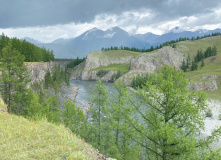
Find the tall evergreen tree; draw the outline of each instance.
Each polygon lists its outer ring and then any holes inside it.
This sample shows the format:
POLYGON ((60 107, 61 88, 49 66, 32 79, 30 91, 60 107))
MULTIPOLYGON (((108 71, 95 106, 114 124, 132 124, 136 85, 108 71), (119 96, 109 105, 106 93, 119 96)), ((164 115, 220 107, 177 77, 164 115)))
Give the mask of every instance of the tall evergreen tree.
POLYGON ((28 81, 30 81, 28 78, 27 69, 23 64, 25 58, 17 50, 13 49, 11 44, 9 43, 2 51, 2 56, 0 66, 1 72, 2 70, 1 83, 2 81, 1 89, 2 95, 4 100, 7 105, 9 113, 10 112, 16 112, 20 111, 22 106, 20 102, 22 102, 22 98, 23 98, 22 94, 24 94, 27 84, 28 81))

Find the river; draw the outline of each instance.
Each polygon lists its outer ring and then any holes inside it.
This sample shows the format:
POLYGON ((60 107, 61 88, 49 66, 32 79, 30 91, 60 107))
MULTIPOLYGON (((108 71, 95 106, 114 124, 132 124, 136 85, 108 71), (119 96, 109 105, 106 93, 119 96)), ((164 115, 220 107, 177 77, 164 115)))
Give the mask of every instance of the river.
MULTIPOLYGON (((72 87, 77 87, 78 89, 78 93, 76 97, 76 100, 82 102, 88 102, 88 100, 87 100, 90 96, 90 85, 93 86, 95 86, 97 82, 95 81, 91 81, 75 80, 70 80, 70 85, 74 86, 72 87)), ((103 82, 102 83, 109 88, 109 93, 113 92, 115 90, 113 86, 113 83, 103 82)))

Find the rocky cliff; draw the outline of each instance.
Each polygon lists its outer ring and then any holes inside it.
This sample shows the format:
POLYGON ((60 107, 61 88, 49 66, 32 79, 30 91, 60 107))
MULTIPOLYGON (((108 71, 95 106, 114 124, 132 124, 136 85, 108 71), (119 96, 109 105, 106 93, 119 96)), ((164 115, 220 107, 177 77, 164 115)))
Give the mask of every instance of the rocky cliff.
POLYGON ((143 72, 153 72, 158 68, 167 64, 174 66, 176 69, 180 69, 181 64, 183 59, 183 54, 177 51, 171 47, 164 47, 153 53, 145 53, 141 54, 139 53, 135 55, 134 53, 125 51, 121 51, 103 52, 101 51, 97 52, 93 52, 88 55, 83 65, 82 67, 81 65, 81 69, 80 71, 78 66, 78 70, 79 71, 74 74, 73 73, 72 79, 90 80, 96 80, 109 81, 113 80, 113 78, 117 73, 117 71, 111 70, 107 70, 101 68, 107 66, 111 65, 128 64, 130 67, 130 71, 128 75, 126 77, 130 76, 130 75, 133 71, 133 75, 136 75, 136 73, 143 72), (104 74, 99 74, 102 72, 104 74))
POLYGON ((72 71, 72 75, 71 78, 73 79, 90 80, 94 80, 111 81, 113 78, 117 73, 117 71, 113 70, 103 69, 101 69, 111 65, 115 65, 128 64, 128 67, 132 59, 135 59, 133 58, 137 57, 137 52, 135 55, 133 52, 127 51, 111 51, 109 52, 97 51, 95 52, 91 52, 86 58, 85 62, 81 64, 81 65, 77 67, 72 71))
POLYGON ((40 82, 44 81, 44 79, 45 75, 48 70, 51 71, 55 63, 53 62, 26 62, 25 65, 26 66, 28 70, 30 75, 31 83, 32 84, 36 82, 40 82))
POLYGON ((211 91, 218 90, 218 88, 216 80, 221 77, 217 75, 200 75, 200 79, 203 80, 207 80, 207 82, 191 82, 189 88, 190 90, 194 90, 198 91, 203 90, 209 90, 211 91))
POLYGON ((168 47, 164 47, 153 53, 144 53, 135 59, 134 59, 131 61, 130 70, 146 71, 147 72, 152 73, 157 69, 165 65, 169 65, 173 66, 177 69, 180 69, 180 67, 182 63, 183 58, 183 54, 174 49, 174 48, 167 46, 168 47))
POLYGON ((181 66, 183 59, 184 55, 180 52, 173 48, 168 46, 166 46, 152 53, 144 53, 139 56, 135 59, 132 60, 130 64, 130 71, 126 74, 121 77, 121 78, 124 82, 126 84, 130 85, 133 78, 133 77, 139 75, 137 74, 153 73, 158 69, 165 65, 169 65, 173 66, 177 69, 179 70, 181 66))

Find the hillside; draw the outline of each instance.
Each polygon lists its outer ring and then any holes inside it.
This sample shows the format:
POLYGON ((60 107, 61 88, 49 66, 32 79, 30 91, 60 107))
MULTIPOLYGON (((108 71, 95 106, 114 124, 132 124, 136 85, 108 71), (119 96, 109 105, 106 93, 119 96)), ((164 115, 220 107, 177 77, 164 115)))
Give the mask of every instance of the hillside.
POLYGON ((81 140, 76 136, 69 130, 62 125, 57 125, 49 123, 45 120, 37 121, 30 121, 22 117, 14 115, 7 114, 0 111, 0 154, 0 158, 5 160, 10 159, 37 159, 41 160, 56 159, 62 159, 89 160, 93 160, 98 159, 98 152, 89 145, 81 140))
POLYGON ((217 48, 217 52, 218 52, 217 56, 210 57, 205 59, 205 66, 195 71, 189 71, 185 73, 186 77, 191 80, 189 81, 192 82, 208 82, 214 79, 211 75, 217 75, 215 79, 217 83, 218 89, 219 90, 213 91, 205 91, 208 97, 211 98, 221 100, 221 36, 218 36, 214 37, 209 37, 204 39, 193 41, 185 41, 177 43, 177 50, 183 53, 187 56, 189 52, 192 59, 197 54, 197 50, 202 49, 204 52, 208 46, 216 46, 217 48), (206 78, 202 75, 209 75, 211 76, 206 76, 209 78, 206 78))
MULTIPOLYGON (((72 79, 92 80, 96 80, 100 79, 104 81, 112 80, 110 79, 119 72, 125 74, 122 78, 127 82, 132 80, 132 77, 138 75, 136 74, 151 72, 163 65, 168 64, 172 65, 178 69, 181 65, 182 59, 186 59, 188 54, 190 54, 192 61, 197 54, 197 50, 205 51, 207 47, 213 46, 217 46, 217 56, 210 57, 205 59, 205 66, 195 71, 188 71, 184 73, 190 81, 190 83, 196 83, 196 85, 201 85, 198 90, 205 90, 209 98, 213 98, 221 100, 221 82, 220 78, 221 74, 221 36, 215 36, 193 41, 184 41, 176 43, 176 50, 171 47, 163 47, 162 49, 156 50, 150 53, 142 53, 126 51, 119 50, 105 51, 96 51, 92 52, 87 56, 86 61, 77 67, 72 74, 72 79), (207 85, 210 85, 214 80, 219 90, 212 89, 215 91, 208 91, 208 87, 204 87, 207 85)), ((200 67, 200 61, 198 65, 200 67)))
POLYGON ((76 67, 72 74, 71 78, 73 79, 92 80, 96 80, 100 79, 103 81, 110 81, 114 75, 118 74, 116 73, 124 74, 130 71, 130 64, 131 60, 136 58, 137 57, 142 53, 138 52, 135 52, 123 50, 119 50, 115 51, 116 50, 113 51, 94 51, 89 54, 86 59, 85 62, 76 67), (101 72, 105 70, 105 74, 101 72))

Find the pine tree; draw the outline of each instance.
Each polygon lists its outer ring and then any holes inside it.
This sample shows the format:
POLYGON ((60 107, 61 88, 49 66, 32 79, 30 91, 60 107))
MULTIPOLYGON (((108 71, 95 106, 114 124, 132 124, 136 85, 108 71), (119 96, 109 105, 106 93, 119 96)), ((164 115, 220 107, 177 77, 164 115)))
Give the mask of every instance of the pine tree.
POLYGON ((187 68, 186 64, 183 58, 181 69, 185 72, 186 72, 187 68))
POLYGON ((186 60, 186 68, 188 69, 191 63, 191 61, 190 54, 188 52, 188 56, 186 60))
POLYGON ((205 65, 204 60, 202 60, 201 63, 201 67, 204 67, 205 65))
POLYGON ((2 56, 0 66, 2 73, 1 80, 2 84, 1 87, 1 91, 3 98, 4 101, 7 105, 9 113, 13 112, 15 113, 20 111, 22 107, 23 98, 22 94, 24 94, 27 84, 30 80, 31 79, 28 79, 27 69, 23 64, 25 58, 17 50, 13 49, 11 44, 7 44, 9 45, 2 49, 2 56))
POLYGON ((53 95, 55 96, 50 96, 48 99, 48 105, 49 105, 48 109, 48 113, 47 117, 49 122, 58 123, 60 123, 61 119, 60 116, 61 118, 61 113, 58 105, 59 101, 58 97, 56 96, 58 95, 53 95))

